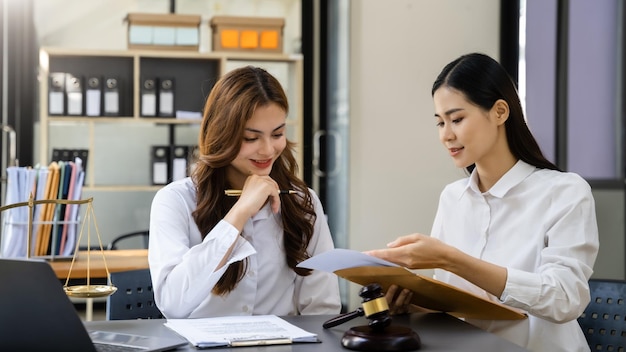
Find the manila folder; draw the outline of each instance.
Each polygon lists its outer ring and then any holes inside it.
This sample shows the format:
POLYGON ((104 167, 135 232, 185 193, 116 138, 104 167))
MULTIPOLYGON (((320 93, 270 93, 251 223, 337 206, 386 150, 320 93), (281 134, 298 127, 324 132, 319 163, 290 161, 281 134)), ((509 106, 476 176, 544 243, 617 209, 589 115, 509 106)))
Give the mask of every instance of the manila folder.
POLYGON ((437 311, 445 312, 460 318, 465 318, 495 320, 517 320, 527 318, 525 314, 518 310, 478 296, 440 281, 416 274, 402 267, 394 266, 360 266, 333 271, 336 275, 350 281, 364 286, 373 283, 379 283, 385 292, 393 284, 413 291, 412 303, 421 307, 437 311))

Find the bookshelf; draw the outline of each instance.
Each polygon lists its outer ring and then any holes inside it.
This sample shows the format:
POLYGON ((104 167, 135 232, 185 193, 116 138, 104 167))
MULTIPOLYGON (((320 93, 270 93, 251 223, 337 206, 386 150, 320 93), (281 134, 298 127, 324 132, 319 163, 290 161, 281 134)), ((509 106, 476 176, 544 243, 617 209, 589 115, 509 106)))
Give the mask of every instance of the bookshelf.
POLYGON ((263 67, 278 78, 285 89, 291 106, 287 120, 287 137, 297 144, 297 156, 300 166, 303 160, 302 143, 303 138, 302 81, 303 73, 302 56, 271 53, 166 51, 148 50, 91 50, 45 47, 40 49, 40 108, 39 138, 35 146, 35 161, 44 166, 51 162, 53 149, 87 149, 88 153, 84 191, 85 195, 94 197, 103 227, 111 227, 109 240, 117 234, 147 228, 150 204, 154 193, 164 185, 152 185, 151 146, 196 145, 200 119, 152 116, 145 116, 142 101, 142 83, 147 78, 174 79, 173 110, 199 114, 213 85, 221 75, 235 68, 249 64, 263 67), (65 113, 60 113, 50 107, 58 98, 50 81, 51 73, 69 73, 82 79, 85 87, 89 77, 100 77, 103 83, 109 78, 117 79, 118 115, 87 116, 87 107, 83 101, 81 114, 68 113, 70 103, 64 101, 65 113), (133 211, 117 209, 120 204, 126 204, 133 211))

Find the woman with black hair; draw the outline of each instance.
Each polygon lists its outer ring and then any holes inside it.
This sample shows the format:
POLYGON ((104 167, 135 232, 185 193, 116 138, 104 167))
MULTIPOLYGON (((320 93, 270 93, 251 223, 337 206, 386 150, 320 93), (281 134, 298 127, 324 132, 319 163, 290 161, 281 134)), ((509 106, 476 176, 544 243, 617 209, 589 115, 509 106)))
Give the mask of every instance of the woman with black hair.
MULTIPOLYGON (((474 53, 462 56, 446 65, 435 81, 432 90, 436 122, 440 139, 456 166, 467 170, 469 177, 449 184, 442 192, 430 237, 417 233, 400 237, 388 244, 388 248, 368 251, 373 255, 413 269, 434 269, 435 278, 483 297, 520 309, 528 314, 528 319, 509 321, 466 320, 471 323, 499 335, 533 351, 589 351, 588 346, 577 320, 590 300, 588 281, 592 273, 599 245, 594 201, 589 184, 577 174, 561 171, 544 157, 526 123, 515 85, 501 65, 489 56, 474 53)), ((395 287, 387 292, 393 310, 407 303, 408 293, 395 287)))

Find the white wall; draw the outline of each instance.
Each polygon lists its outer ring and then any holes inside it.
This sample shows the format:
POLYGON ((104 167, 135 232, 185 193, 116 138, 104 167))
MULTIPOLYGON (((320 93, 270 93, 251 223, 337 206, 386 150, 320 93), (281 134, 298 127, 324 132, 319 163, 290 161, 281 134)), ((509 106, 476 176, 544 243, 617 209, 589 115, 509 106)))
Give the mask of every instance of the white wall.
POLYGON ((429 233, 438 200, 438 196, 444 185, 464 175, 461 169, 456 169, 438 139, 431 95, 432 83, 444 65, 459 55, 473 51, 480 51, 497 57, 499 45, 499 0, 460 1, 456 0, 393 0, 387 1, 364 0, 352 2, 351 55, 351 103, 350 223, 350 247, 359 250, 382 246, 398 235, 419 231, 429 233))
MULTIPOLYGON (((439 194, 445 184, 464 176, 463 171, 455 167, 438 140, 431 96, 432 83, 445 64, 464 53, 479 51, 497 57, 499 52, 499 0, 476 0, 470 1, 448 0, 363 0, 351 2, 351 20, 350 149, 350 192, 349 247, 358 250, 382 247, 397 236, 417 232, 429 234, 437 206, 439 194)), ((351 287, 351 307, 359 303, 355 287, 351 287)))

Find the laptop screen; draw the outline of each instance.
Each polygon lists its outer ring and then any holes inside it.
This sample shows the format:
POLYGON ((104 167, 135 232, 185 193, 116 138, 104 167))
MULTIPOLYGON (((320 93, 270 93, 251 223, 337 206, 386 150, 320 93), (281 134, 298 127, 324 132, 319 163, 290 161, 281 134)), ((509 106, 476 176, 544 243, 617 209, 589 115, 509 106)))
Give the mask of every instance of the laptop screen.
POLYGON ((61 283, 48 263, 40 260, 0 259, 0 349, 4 351, 34 351, 95 352, 94 342, 142 348, 146 351, 164 351, 189 344, 185 339, 177 338, 143 336, 100 331, 93 331, 91 337, 72 303, 65 293, 61 283))
POLYGON ((1 328, 0 341, 3 350, 28 351, 95 351, 90 338, 72 303, 66 295, 60 282, 47 262, 31 260, 9 259, 0 259, 0 324, 1 328))

